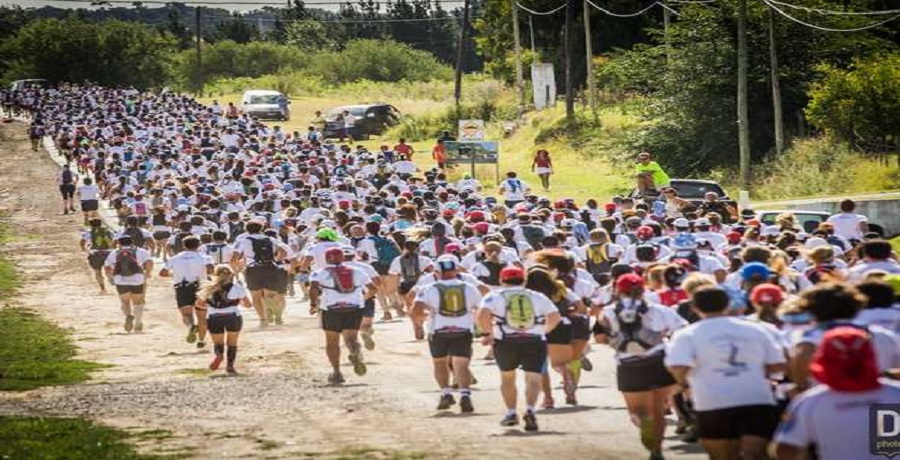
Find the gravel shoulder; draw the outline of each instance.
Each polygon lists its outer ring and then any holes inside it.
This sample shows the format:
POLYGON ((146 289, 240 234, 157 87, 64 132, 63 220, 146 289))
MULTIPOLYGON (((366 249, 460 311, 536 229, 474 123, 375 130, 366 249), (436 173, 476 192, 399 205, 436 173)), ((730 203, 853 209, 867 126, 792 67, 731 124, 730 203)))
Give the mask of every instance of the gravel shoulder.
MULTIPOLYGON (((474 393, 475 414, 467 416, 433 411, 439 394, 433 382, 427 344, 413 340, 411 326, 401 321, 375 323, 377 349, 366 354, 370 373, 360 378, 347 369, 348 383, 336 388, 325 384, 327 365, 317 320, 306 315, 307 305, 296 298, 290 298, 284 326, 255 330, 256 314, 247 311, 237 366, 243 375, 231 378, 205 371, 210 350, 199 351, 183 340, 184 330, 174 306, 174 295, 167 280, 150 280, 144 334, 124 334, 118 304, 114 295, 98 296, 83 254, 78 249, 79 216, 62 216, 54 178, 58 167, 42 152, 31 152, 22 123, 0 125, 0 212, 8 213, 14 238, 7 248, 24 276, 24 287, 16 303, 33 309, 73 331, 83 359, 113 365, 97 372, 89 384, 46 388, 23 393, 0 393, 0 414, 82 415, 116 427, 167 430, 174 435, 146 443, 148 448, 190 452, 193 457, 282 458, 540 458, 552 455, 558 458, 624 459, 645 458, 635 430, 630 424, 620 396, 616 394, 611 352, 596 346, 591 356, 596 370, 585 374, 579 405, 540 413, 541 432, 534 435, 498 426, 503 410, 499 392, 499 376, 492 363, 475 359, 472 370, 481 382, 474 393)), ((672 441, 666 444, 669 458, 700 459, 697 448, 672 441)), ((476 357, 485 351, 476 345, 476 357)))

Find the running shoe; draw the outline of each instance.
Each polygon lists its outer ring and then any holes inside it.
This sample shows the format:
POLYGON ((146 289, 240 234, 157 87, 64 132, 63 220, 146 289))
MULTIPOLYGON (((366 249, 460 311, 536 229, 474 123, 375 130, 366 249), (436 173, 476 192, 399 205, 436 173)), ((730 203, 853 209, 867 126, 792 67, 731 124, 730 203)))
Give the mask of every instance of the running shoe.
POLYGON ((274 323, 277 325, 283 325, 283 318, 281 314, 276 314, 275 317, 274 323))
POLYGON ((578 405, 576 397, 574 395, 568 396, 567 394, 566 399, 566 403, 567 405, 576 406, 578 405))
POLYGON ((390 321, 394 318, 393 317, 389 311, 384 311, 383 315, 381 318, 382 321, 390 321))
POLYGON ((238 373, 234 366, 227 366, 226 368, 226 372, 230 375, 238 375, 238 373))
POLYGON ((375 343, 370 332, 361 332, 361 337, 365 348, 370 351, 375 349, 375 343))
POLYGON ((355 353, 350 353, 348 358, 353 365, 354 373, 359 376, 365 375, 367 371, 367 368, 363 360, 362 354, 359 352, 355 353))
POLYGON ((581 367, 584 371, 589 372, 593 371, 593 365, 589 358, 587 356, 583 356, 581 359, 581 367))
POLYGON ((529 432, 533 432, 538 431, 538 427, 535 414, 532 412, 528 412, 523 416, 524 426, 524 430, 529 432))
POLYGON ((548 410, 553 409, 554 409, 555 405, 555 401, 554 401, 553 397, 548 395, 547 397, 546 395, 542 404, 542 409, 548 410))
POLYGON ((205 343, 204 341, 198 341, 196 345, 197 348, 200 349, 204 348, 206 344, 205 343))
POLYGON ((189 328, 189 331, 186 337, 187 344, 188 343, 195 343, 197 340, 197 333, 198 331, 197 326, 193 325, 189 328))
POLYGON ((681 435, 680 439, 686 443, 694 443, 698 442, 698 436, 697 432, 696 427, 693 423, 690 423, 685 426, 684 432, 681 435))
POLYGON ((463 395, 460 399, 460 407, 461 413, 470 413, 474 412, 474 408, 471 399, 471 397, 467 395, 463 395))
POLYGON ((520 423, 516 414, 508 414, 500 422, 501 426, 509 427, 518 425, 520 423))
POLYGON ((341 384, 345 382, 345 380, 341 373, 338 372, 334 372, 328 376, 328 383, 334 385, 341 384))
POLYGON ((137 333, 142 333, 143 331, 144 326, 142 322, 135 322, 133 331, 137 333))
POLYGON ((456 402, 452 394, 446 394, 441 396, 439 403, 436 410, 446 410, 453 406, 456 402))
POLYGON ((659 452, 653 452, 655 453, 651 453, 648 460, 665 460, 663 455, 659 452))
POLYGON ((124 330, 129 333, 132 332, 134 325, 134 316, 130 315, 128 315, 124 324, 124 330))
POLYGON ((209 370, 213 371, 217 370, 220 366, 223 360, 223 355, 217 354, 216 354, 214 358, 209 365, 209 370))

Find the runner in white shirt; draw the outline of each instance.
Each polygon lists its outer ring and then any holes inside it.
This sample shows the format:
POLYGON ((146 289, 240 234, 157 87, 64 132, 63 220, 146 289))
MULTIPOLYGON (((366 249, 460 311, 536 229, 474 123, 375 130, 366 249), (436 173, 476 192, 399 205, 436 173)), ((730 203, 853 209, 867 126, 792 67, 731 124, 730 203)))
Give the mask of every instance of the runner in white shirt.
POLYGON ((90 218, 98 217, 100 189, 93 182, 91 178, 85 177, 83 180, 83 185, 78 188, 77 192, 79 196, 80 206, 83 213, 85 222, 88 222, 90 218))
POLYGON ((243 325, 242 315, 239 306, 250 309, 251 305, 246 289, 235 280, 235 273, 229 265, 217 265, 214 271, 212 282, 206 285, 198 294, 197 307, 206 310, 208 328, 213 342, 214 350, 214 358, 208 368, 213 371, 217 370, 226 355, 225 345, 227 344, 227 364, 226 371, 230 374, 238 374, 234 366, 238 348, 238 338, 243 325))
POLYGON ((864 235, 868 230, 868 219, 866 216, 854 213, 856 205, 853 200, 847 199, 840 202, 840 213, 830 216, 826 221, 834 226, 834 234, 849 241, 861 241, 864 235))
POLYGON ((341 248, 330 248, 325 253, 326 265, 314 271, 310 276, 310 306, 321 313, 321 325, 325 332, 326 354, 333 370, 328 378, 329 384, 339 384, 345 381, 340 369, 340 340, 342 336, 349 351, 348 357, 353 365, 354 371, 359 376, 365 375, 367 369, 364 363, 361 348, 357 338, 362 319, 365 299, 375 294, 375 287, 368 276, 361 270, 344 264, 344 256, 341 248))
POLYGON ((730 302, 728 294, 719 287, 702 287, 693 293, 691 303, 703 319, 675 333, 666 348, 665 364, 680 385, 690 388, 696 414, 696 427, 700 442, 712 459, 721 460, 741 458, 756 459, 766 458, 766 448, 777 425, 777 410, 769 376, 786 371, 784 349, 769 332, 758 323, 728 315, 730 302))
POLYGON ((470 386, 472 382, 469 365, 472 354, 472 344, 475 327, 474 313, 482 297, 477 287, 458 278, 459 263, 451 256, 441 256, 434 265, 441 279, 418 290, 412 312, 412 320, 420 325, 425 321, 435 378, 441 390, 441 396, 437 410, 447 410, 456 402, 453 397, 450 382, 450 372, 451 368, 460 389, 460 409, 462 413, 470 413, 474 411, 472 404, 470 386))
POLYGON ((142 317, 146 300, 146 281, 152 276, 153 262, 149 252, 144 249, 135 247, 130 236, 123 236, 118 238, 119 248, 109 253, 104 264, 107 276, 111 276, 119 297, 122 311, 126 318, 124 328, 126 332, 142 332, 143 328, 142 317))
POLYGON ((500 276, 503 288, 488 295, 482 300, 477 316, 477 323, 481 331, 492 331, 482 338, 482 345, 493 345, 495 358, 501 373, 501 392, 506 403, 507 413, 501 422, 501 426, 514 426, 518 424, 517 407, 516 369, 521 367, 525 373, 526 396, 526 411, 523 419, 526 431, 538 431, 535 413, 535 405, 541 388, 542 374, 547 358, 546 335, 560 323, 560 315, 555 305, 544 295, 524 288, 525 274, 521 268, 513 266, 502 270, 500 276))
POLYGON ((513 208, 518 204, 524 201, 526 193, 530 191, 530 187, 520 179, 517 178, 517 174, 511 171, 507 173, 507 178, 499 185, 499 192, 503 194, 507 208, 513 208))
MULTIPOLYGON (((372 326, 375 310, 375 296, 366 296, 363 311, 363 315, 359 331, 365 348, 368 350, 374 350, 375 343, 372 337, 374 330, 372 326)), ((344 264, 362 271, 368 276, 372 283, 377 288, 381 283, 380 276, 376 270, 370 264, 355 260, 359 252, 351 246, 345 246, 341 248, 344 255, 344 264)))
POLYGON ((276 264, 277 261, 284 260, 289 249, 279 241, 262 233, 264 223, 257 221, 251 221, 245 225, 247 233, 242 235, 235 243, 232 264, 243 263, 246 268, 244 277, 253 300, 253 304, 259 317, 260 327, 265 328, 272 322, 276 324, 282 324, 283 320, 282 316, 285 306, 285 295, 287 290, 288 274, 276 264))
POLYGON ((183 324, 188 328, 186 342, 191 343, 197 342, 197 348, 204 348, 207 329, 205 312, 194 309, 197 299, 197 295, 202 281, 206 279, 207 275, 212 273, 214 266, 213 259, 199 252, 200 242, 199 238, 191 236, 184 239, 183 243, 185 250, 168 260, 159 275, 163 278, 171 277, 175 288, 176 307, 180 310, 183 324))
MULTIPOLYGON (((874 442, 871 421, 873 406, 880 404, 896 405, 900 400, 900 385, 895 381, 879 378, 880 373, 877 366, 874 347, 868 334, 859 328, 845 326, 832 329, 826 333, 815 359, 810 366, 815 379, 823 383, 801 394, 792 401, 776 434, 778 460, 806 460, 809 447, 815 446, 819 460, 875 460, 889 457, 888 453, 896 452, 896 447, 872 452, 871 447, 874 442)), ((895 417, 892 422, 895 430, 899 421, 895 417)))

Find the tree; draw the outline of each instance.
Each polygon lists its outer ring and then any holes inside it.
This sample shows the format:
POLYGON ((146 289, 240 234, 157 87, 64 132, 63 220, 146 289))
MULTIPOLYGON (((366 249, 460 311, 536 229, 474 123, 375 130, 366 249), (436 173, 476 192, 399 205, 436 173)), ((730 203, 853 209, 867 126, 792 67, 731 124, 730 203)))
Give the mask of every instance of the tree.
POLYGON ((213 34, 213 40, 217 41, 226 40, 230 40, 240 44, 245 44, 259 39, 260 32, 257 26, 246 19, 236 15, 234 18, 220 23, 215 27, 213 34))
POLYGON ((856 142, 869 150, 884 151, 891 148, 900 149, 900 68, 900 53, 874 55, 865 59, 857 59, 850 69, 841 69, 831 65, 824 65, 820 69, 824 74, 823 80, 814 85, 810 93, 811 99, 806 112, 811 123, 842 140, 856 142))
POLYGON ((285 44, 307 53, 312 53, 325 50, 334 50, 337 46, 337 42, 329 28, 319 21, 311 20, 301 20, 292 22, 287 24, 284 29, 285 37, 285 44))

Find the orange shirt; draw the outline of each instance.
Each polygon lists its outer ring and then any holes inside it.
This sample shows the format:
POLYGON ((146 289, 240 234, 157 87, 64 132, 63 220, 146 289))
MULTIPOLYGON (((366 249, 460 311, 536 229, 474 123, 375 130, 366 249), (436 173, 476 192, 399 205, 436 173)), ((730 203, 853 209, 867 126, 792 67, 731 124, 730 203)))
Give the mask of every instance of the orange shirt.
POLYGON ((433 158, 439 163, 444 163, 446 160, 446 149, 445 145, 441 144, 436 144, 433 149, 433 158))

